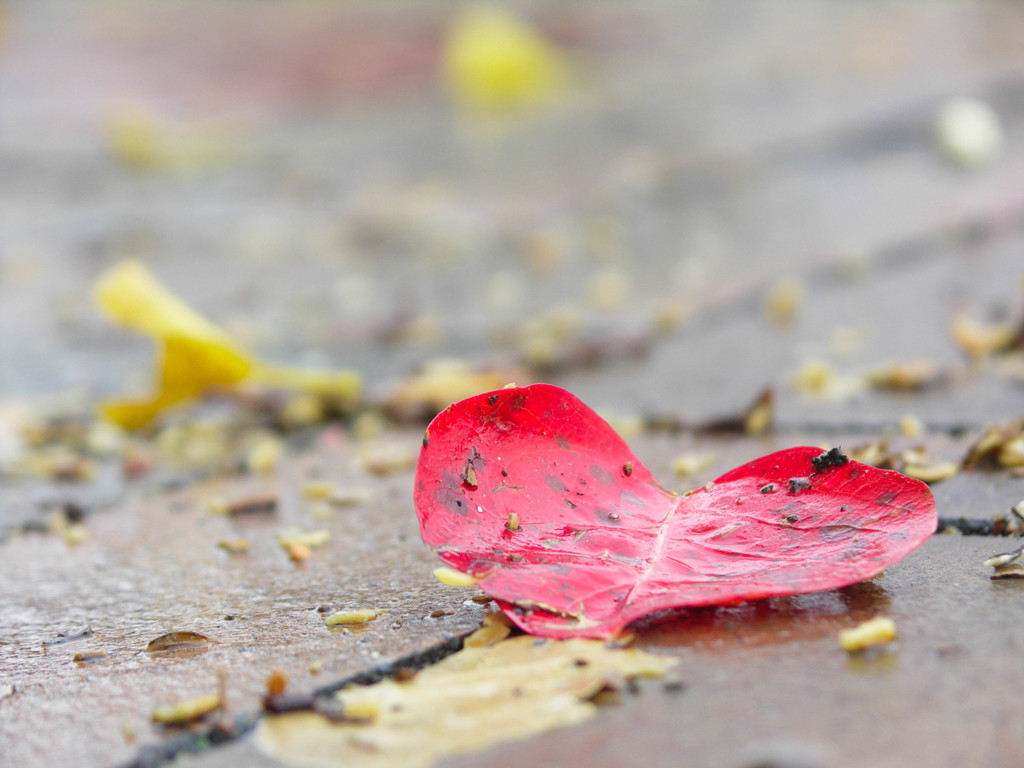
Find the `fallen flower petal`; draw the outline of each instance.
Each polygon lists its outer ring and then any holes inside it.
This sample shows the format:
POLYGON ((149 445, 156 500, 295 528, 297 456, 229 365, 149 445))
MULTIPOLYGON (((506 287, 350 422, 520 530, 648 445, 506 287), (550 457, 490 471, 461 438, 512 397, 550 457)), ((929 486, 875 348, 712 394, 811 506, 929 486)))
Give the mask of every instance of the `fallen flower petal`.
POLYGON ((615 688, 636 677, 661 677, 678 662, 674 658, 654 655, 635 649, 612 649, 597 641, 577 639, 563 642, 539 641, 534 637, 521 636, 482 647, 468 647, 425 669, 407 681, 387 680, 368 686, 351 686, 335 694, 341 705, 341 723, 314 711, 265 716, 257 726, 254 741, 258 751, 289 766, 409 768, 427 768, 444 759, 583 722, 596 714, 599 708, 592 700, 602 689, 615 688))
POLYGON ((484 393, 450 406, 430 424, 416 473, 415 502, 424 542, 435 549, 447 566, 477 579, 483 592, 494 597, 512 621, 526 632, 553 637, 611 637, 632 621, 656 611, 834 589, 871 578, 909 553, 937 529, 934 500, 925 484, 895 472, 874 468, 813 447, 794 448, 757 459, 682 497, 663 488, 607 423, 571 394, 549 384, 484 393), (511 532, 506 524, 511 514, 519 514, 519 528, 511 532), (467 465, 473 467, 472 485, 467 479, 467 465))
POLYGON ((129 329, 151 337, 159 344, 158 392, 150 397, 114 400, 101 404, 101 412, 111 421, 125 428, 142 428, 168 407, 199 397, 213 386, 231 386, 246 382, 334 396, 343 400, 356 399, 361 391, 361 376, 351 371, 310 371, 266 364, 247 354, 218 327, 203 317, 160 284, 140 262, 126 260, 97 280, 94 293, 95 303, 111 320, 129 329))
POLYGON ((530 106, 546 102, 560 90, 565 76, 563 63, 558 51, 536 32, 510 12, 502 8, 471 8, 458 16, 449 33, 445 49, 445 73, 449 91, 460 104, 473 109, 504 109, 530 106))

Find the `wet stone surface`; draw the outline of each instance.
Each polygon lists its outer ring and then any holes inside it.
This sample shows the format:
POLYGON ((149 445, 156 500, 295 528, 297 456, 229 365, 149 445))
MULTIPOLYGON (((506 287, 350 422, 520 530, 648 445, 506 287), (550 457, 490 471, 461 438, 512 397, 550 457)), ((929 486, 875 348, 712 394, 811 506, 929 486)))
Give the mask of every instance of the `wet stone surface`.
POLYGON ((0 733, 5 765, 47 765, 73 761, 90 765, 123 764, 144 747, 174 734, 147 722, 154 707, 217 691, 219 671, 224 674, 231 715, 251 718, 258 713, 270 671, 280 669, 289 678, 289 690, 307 691, 442 644, 479 626, 485 609, 468 599, 479 591, 444 587, 430 575, 436 559, 421 544, 407 495, 409 472, 376 479, 352 469, 356 459, 351 445, 332 448, 328 438, 317 449, 288 463, 272 481, 224 480, 193 486, 174 494, 123 500, 116 508, 93 513, 84 523, 92 538, 72 548, 58 535, 27 533, 0 544, 0 623, 6 628, 0 646, 3 681, 15 686, 17 693, 1 701, 0 733), (327 519, 310 516, 315 507, 301 492, 312 479, 351 490, 356 483, 369 497, 368 502, 332 508, 327 519), (300 564, 291 562, 275 536, 289 526, 328 531, 331 539, 300 564), (279 498, 277 510, 230 517, 210 514, 206 506, 217 497, 237 498, 258 491, 279 498), (325 618, 335 611, 367 608, 387 611, 373 622, 350 628, 325 626, 325 618), (147 654, 147 644, 168 632, 197 632, 209 640, 147 654), (231 554, 218 547, 218 541, 247 538, 248 554, 231 554), (105 653, 88 662, 75 662, 75 653, 105 653))

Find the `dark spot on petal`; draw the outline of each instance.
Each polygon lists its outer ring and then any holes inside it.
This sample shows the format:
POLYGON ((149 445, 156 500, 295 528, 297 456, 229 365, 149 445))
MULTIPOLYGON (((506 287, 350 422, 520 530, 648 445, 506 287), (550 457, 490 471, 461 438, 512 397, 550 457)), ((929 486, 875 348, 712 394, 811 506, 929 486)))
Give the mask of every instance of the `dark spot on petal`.
POLYGON ((899 491, 895 490, 890 490, 879 495, 876 499, 876 503, 887 505, 891 504, 899 494, 899 491))
POLYGON ((632 474, 633 470, 633 466, 632 462, 627 462, 623 465, 622 470, 623 474, 628 477, 632 474))
POLYGON ((647 507, 647 502, 639 496, 629 491, 625 491, 621 494, 620 499, 623 503, 636 507, 643 508, 647 507))
POLYGON ((610 486, 615 484, 615 480, 609 471, 603 466, 599 464, 593 464, 590 468, 591 475, 593 476, 596 481, 603 485, 610 486))
POLYGON ((761 493, 765 494, 774 493, 777 489, 773 483, 769 483, 759 489, 761 493))
POLYGON ((823 542, 841 541, 851 538, 857 534, 858 530, 855 526, 837 524, 822 526, 819 530, 819 536, 823 542))
POLYGON ((492 406, 496 404, 499 398, 498 394, 493 394, 488 397, 488 401, 491 406, 492 404, 492 406))
POLYGON ((545 483, 551 490, 560 495, 567 492, 567 490, 560 478, 550 474, 546 474, 545 477, 545 483))
POLYGON ((461 487, 461 478, 446 471, 444 481, 434 490, 434 498, 438 505, 448 510, 452 513, 459 516, 464 516, 466 511, 460 498, 462 494, 461 487))
POLYGON ((805 490, 809 490, 811 488, 811 484, 808 478, 791 478, 787 481, 790 494, 797 494, 805 490))

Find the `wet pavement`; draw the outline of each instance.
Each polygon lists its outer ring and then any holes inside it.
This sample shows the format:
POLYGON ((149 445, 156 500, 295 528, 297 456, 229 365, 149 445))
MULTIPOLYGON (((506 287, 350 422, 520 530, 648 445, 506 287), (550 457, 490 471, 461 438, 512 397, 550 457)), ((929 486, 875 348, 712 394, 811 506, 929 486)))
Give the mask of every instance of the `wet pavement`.
MULTIPOLYGON (((0 392, 6 401, 48 395, 73 404, 149 386, 150 345, 108 325, 90 306, 91 281, 123 256, 142 258, 172 289, 270 360, 359 368, 375 398, 422 361, 457 355, 475 362, 530 359, 529 337, 568 325, 572 341, 642 340, 641 352, 536 374, 568 388, 620 427, 639 458, 671 488, 695 487, 756 456, 795 444, 858 446, 889 432, 900 449, 924 442, 934 458, 957 462, 986 425, 1024 416, 1024 367, 1018 353, 972 362, 953 341, 949 326, 959 311, 983 321, 1024 319, 1024 8, 999 2, 964 5, 883 2, 864 8, 820 4, 524 5, 537 27, 568 51, 574 81, 558 104, 523 118, 478 122, 453 109, 439 80, 447 4, 243 4, 63 3, 50 0, 0 4, 0 392), (966 172, 946 163, 931 137, 935 111, 947 97, 985 97, 1003 119, 1007 146, 991 165, 966 172), (143 171, 116 161, 107 132, 129 103, 145 105, 177 164, 143 171), (741 412, 766 384, 776 390, 775 429, 764 436, 657 432, 637 426, 658 416, 698 422, 741 412), (925 358, 936 366, 940 380, 919 392, 891 392, 840 385, 868 369, 925 358), (785 279, 803 286, 792 322, 770 323, 765 296, 785 279), (808 360, 826 361, 840 384, 814 397, 789 385, 808 360), (689 477, 673 476, 673 460, 688 451, 715 454, 708 466, 689 477), (911 413, 924 423, 922 436, 900 436, 898 421, 911 413), (678 328, 656 330, 666 308, 688 317, 678 328)), ((437 560, 420 542, 411 501, 419 425, 392 426, 371 440, 346 421, 292 435, 276 473, 205 478, 195 470, 132 480, 115 468, 79 485, 0 477, 0 764, 115 766, 207 745, 149 722, 152 708, 224 688, 238 731, 258 717, 268 675, 280 668, 294 690, 310 690, 423 653, 443 652, 482 621, 476 590, 442 587, 430 574, 437 560), (329 541, 295 564, 275 539, 288 526, 329 531, 329 541), (69 500, 85 508, 88 540, 73 546, 46 526, 69 500), (271 493, 275 510, 230 516, 210 514, 210 501, 271 493), (387 609, 362 631, 326 628, 328 610, 387 609), (174 630, 201 633, 209 642, 159 655, 145 652, 149 641, 174 630), (386 474, 369 473, 361 456, 375 438, 402 459, 386 474), (349 504, 324 507, 302 490, 323 481, 351 495, 349 504), (217 542, 247 538, 249 554, 230 555, 217 542)), ((1024 743, 1012 720, 1020 679, 1019 580, 991 581, 984 559, 1017 546, 1013 539, 939 535, 876 580, 839 591, 661 616, 637 626, 636 645, 680 658, 678 692, 651 681, 588 723, 444 764, 770 766, 1014 765, 1024 743), (851 658, 838 646, 837 631, 881 613, 897 621, 899 643, 880 652, 851 658)), ((941 519, 985 522, 1024 498, 1024 476, 979 468, 933 485, 941 519)), ((273 765, 244 736, 188 759, 198 766, 273 765)))

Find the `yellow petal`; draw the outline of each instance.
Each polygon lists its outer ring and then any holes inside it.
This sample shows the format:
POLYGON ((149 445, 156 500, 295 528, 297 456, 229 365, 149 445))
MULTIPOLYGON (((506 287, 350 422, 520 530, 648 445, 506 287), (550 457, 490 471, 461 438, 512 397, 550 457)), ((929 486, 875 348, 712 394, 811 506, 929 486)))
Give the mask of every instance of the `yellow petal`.
POLYGON ((460 15, 449 32, 445 53, 445 68, 449 89, 455 99, 467 107, 500 108, 524 106, 544 101, 556 92, 563 78, 563 64, 557 50, 516 16, 501 8, 471 8, 460 15))
POLYGON ((310 371, 266 364, 248 355, 219 328, 198 313, 161 285, 140 262, 128 261, 122 263, 100 278, 95 287, 95 303, 111 320, 129 329, 153 338, 160 349, 157 378, 159 391, 151 397, 113 400, 101 405, 101 410, 107 418, 123 427, 136 428, 144 426, 168 407, 200 396, 212 386, 229 386, 248 381, 353 400, 358 397, 361 389, 361 377, 353 371, 310 371))
POLYGON ((203 317, 160 284, 141 262, 130 260, 121 263, 99 279, 95 287, 95 299, 98 307, 113 321, 130 329, 157 339, 180 337, 234 349, 235 345, 219 328, 203 317))
POLYGON ((99 410, 103 417, 126 429, 138 429, 143 427, 154 419, 166 408, 175 403, 165 402, 159 397, 154 398, 124 399, 109 400, 100 404, 99 410))

